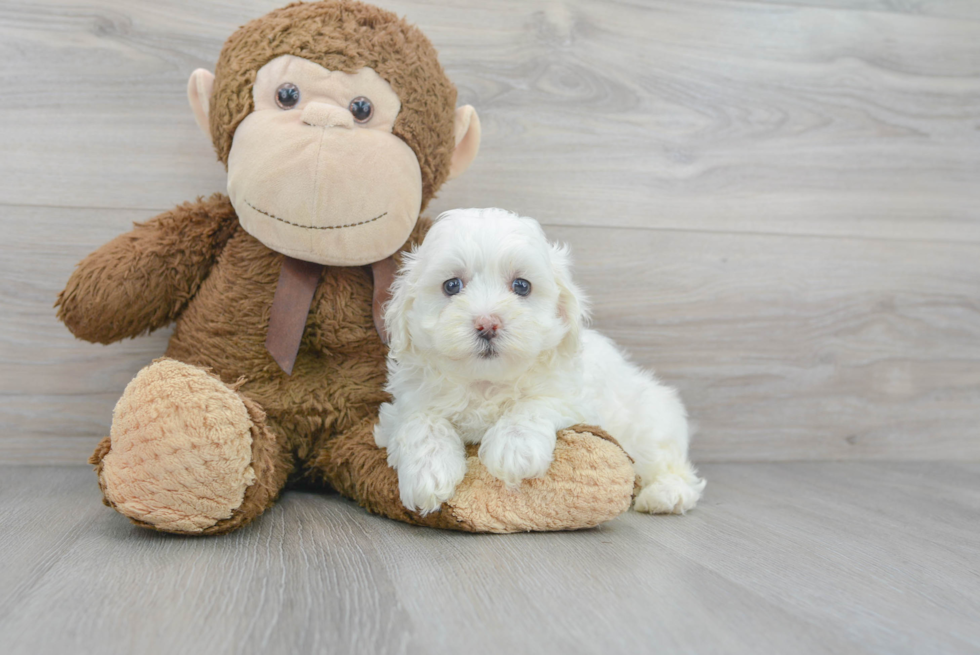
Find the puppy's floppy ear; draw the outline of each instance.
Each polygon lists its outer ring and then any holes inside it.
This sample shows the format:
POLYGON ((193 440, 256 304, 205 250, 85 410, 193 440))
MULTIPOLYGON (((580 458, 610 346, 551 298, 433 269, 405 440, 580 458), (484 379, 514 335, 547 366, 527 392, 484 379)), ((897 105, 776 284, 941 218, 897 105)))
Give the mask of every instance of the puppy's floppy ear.
POLYGON ((384 320, 390 351, 395 356, 410 349, 411 341, 408 326, 408 313, 411 308, 417 285, 419 267, 415 249, 410 253, 404 253, 401 266, 390 288, 391 297, 384 307, 384 320))
POLYGON ((552 267, 556 283, 559 289, 558 306, 558 314, 568 327, 568 331, 559 345, 558 349, 561 354, 571 356, 578 352, 580 346, 581 332, 588 320, 588 301, 578 287, 573 283, 571 275, 571 259, 570 250, 566 244, 552 244, 551 249, 551 257, 552 267))

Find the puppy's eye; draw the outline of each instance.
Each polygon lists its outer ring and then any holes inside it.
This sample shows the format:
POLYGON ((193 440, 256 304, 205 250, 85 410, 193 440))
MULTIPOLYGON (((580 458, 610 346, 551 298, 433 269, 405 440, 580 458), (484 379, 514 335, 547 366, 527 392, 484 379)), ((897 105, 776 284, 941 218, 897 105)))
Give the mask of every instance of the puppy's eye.
POLYGON ((349 110, 353 116, 355 121, 359 123, 365 123, 369 121, 373 115, 373 105, 370 100, 365 97, 361 96, 351 101, 349 106, 349 110))
POLYGON ((443 289, 446 295, 451 296, 458 294, 463 289, 463 281, 459 278, 453 278, 445 281, 443 284, 443 289))
POLYGON ((530 294, 531 290, 531 286, 530 282, 522 278, 516 278, 512 283, 512 288, 515 293, 520 296, 526 296, 530 294))
POLYGON ((288 83, 284 83, 277 88, 276 95, 276 102, 279 107, 283 109, 290 109, 296 106, 300 99, 300 91, 294 84, 288 83))

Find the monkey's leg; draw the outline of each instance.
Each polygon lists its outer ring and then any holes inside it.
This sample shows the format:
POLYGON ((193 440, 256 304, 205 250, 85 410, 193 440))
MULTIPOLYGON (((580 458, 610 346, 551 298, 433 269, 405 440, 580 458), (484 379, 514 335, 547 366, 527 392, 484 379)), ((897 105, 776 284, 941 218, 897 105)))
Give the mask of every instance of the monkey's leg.
POLYGON ((397 473, 387 465, 386 451, 374 445, 373 426, 376 420, 372 419, 337 437, 320 453, 316 465, 339 492, 354 499, 370 511, 398 520, 421 525, 474 532, 508 533, 512 532, 568 530, 594 527, 630 509, 636 479, 631 461, 621 447, 601 429, 585 426, 559 431, 554 461, 545 477, 525 481, 514 491, 488 473, 476 455, 476 447, 471 447, 468 455, 466 476, 453 497, 437 511, 423 517, 403 506, 399 498, 397 473))
POLYGON ((203 369, 170 359, 160 359, 143 369, 129 384, 114 411, 111 435, 103 440, 90 460, 96 467, 105 502, 140 526, 180 534, 216 534, 229 532, 253 520, 274 502, 292 468, 291 456, 267 424, 262 408, 203 369))

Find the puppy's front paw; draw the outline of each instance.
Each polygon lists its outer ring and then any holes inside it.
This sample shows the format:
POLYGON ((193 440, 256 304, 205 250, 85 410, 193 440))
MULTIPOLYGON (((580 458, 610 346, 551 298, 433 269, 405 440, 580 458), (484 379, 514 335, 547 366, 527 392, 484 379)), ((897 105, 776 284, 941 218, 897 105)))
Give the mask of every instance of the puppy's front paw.
POLYGON ((553 461, 556 437, 554 432, 545 433, 532 427, 526 427, 502 422, 489 429, 481 441, 479 457, 490 474, 504 482, 509 486, 518 486, 523 479, 544 477, 553 461))
POLYGON ((465 453, 461 450, 448 450, 443 452, 431 454, 427 457, 412 458, 408 461, 402 461, 397 468, 400 498, 405 507, 411 510, 417 510, 423 515, 438 510, 445 501, 452 497, 458 484, 462 481, 466 471, 465 453))

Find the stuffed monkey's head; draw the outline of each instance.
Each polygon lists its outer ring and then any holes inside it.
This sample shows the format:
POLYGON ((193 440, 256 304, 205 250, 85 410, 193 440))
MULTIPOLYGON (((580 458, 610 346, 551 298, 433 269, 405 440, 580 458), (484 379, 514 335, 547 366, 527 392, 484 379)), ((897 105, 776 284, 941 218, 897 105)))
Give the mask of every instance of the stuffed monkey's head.
POLYGON ((214 75, 199 69, 192 74, 187 91, 199 125, 211 136, 218 156, 228 169, 228 193, 244 229, 270 248, 298 259, 329 265, 352 266, 382 261, 407 241, 420 213, 444 181, 464 171, 478 152, 480 123, 472 107, 455 108, 456 92, 438 62, 434 48, 419 30, 388 11, 350 0, 288 5, 246 25, 229 38, 222 50, 214 75))

